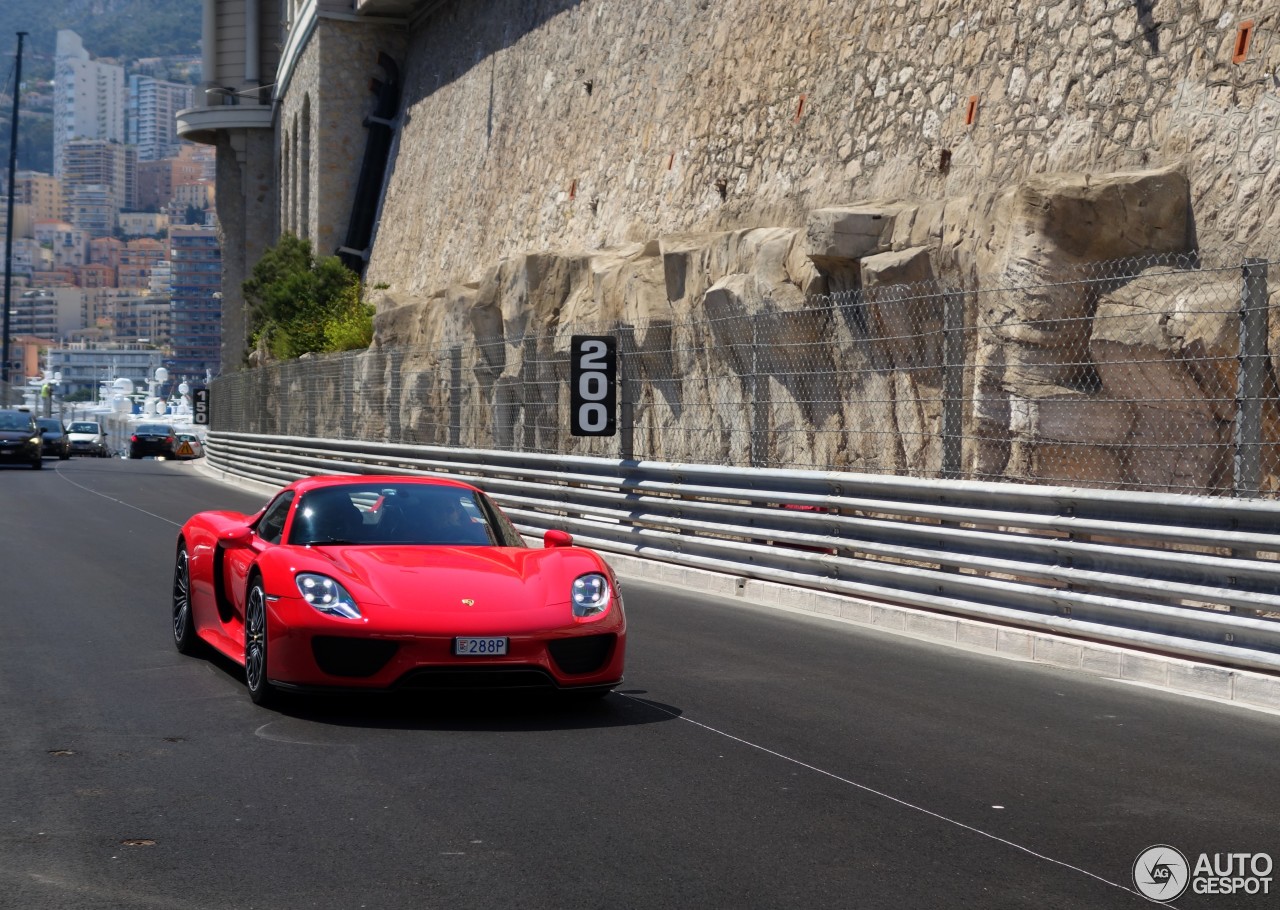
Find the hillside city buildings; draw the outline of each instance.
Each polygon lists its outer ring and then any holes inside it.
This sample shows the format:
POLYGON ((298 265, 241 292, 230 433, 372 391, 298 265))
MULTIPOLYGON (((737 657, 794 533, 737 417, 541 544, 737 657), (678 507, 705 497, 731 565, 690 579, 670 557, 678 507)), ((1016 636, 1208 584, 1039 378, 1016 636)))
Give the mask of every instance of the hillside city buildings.
MULTIPOLYGON (((195 86, 166 81, 146 71, 129 73, 118 62, 94 59, 76 33, 58 31, 52 96, 53 174, 20 169, 14 181, 8 374, 15 385, 50 368, 62 374, 61 394, 81 397, 95 394, 100 383, 121 376, 145 383, 159 366, 167 367, 174 383, 185 381, 198 386, 221 370, 221 256, 214 206, 215 150, 179 139, 175 115, 194 103, 195 86)), ((0 225, 6 226, 8 200, 0 195, 0 225)))

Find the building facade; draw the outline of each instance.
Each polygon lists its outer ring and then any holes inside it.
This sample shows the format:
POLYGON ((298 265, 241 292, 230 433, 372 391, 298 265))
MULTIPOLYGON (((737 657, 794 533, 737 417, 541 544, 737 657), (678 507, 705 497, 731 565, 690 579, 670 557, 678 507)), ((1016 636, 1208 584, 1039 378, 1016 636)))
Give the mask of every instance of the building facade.
POLYGON ((55 59, 54 140, 54 177, 63 176, 64 153, 67 143, 82 139, 94 139, 123 144, 126 138, 125 115, 128 100, 123 67, 91 59, 78 34, 67 29, 57 32, 55 59))
POLYGON ((61 339, 84 325, 85 295, 80 288, 65 286, 49 288, 34 288, 13 296, 11 300, 10 335, 34 335, 42 338, 61 339))
POLYGON ((207 374, 218 375, 222 368, 222 257, 216 229, 204 226, 184 225, 170 228, 171 296, 171 356, 166 364, 173 376, 203 384, 207 374))
POLYGON ((15 203, 29 206, 33 220, 48 220, 61 219, 63 215, 63 201, 60 181, 50 175, 32 171, 18 171, 15 176, 15 203))
POLYGON ((126 141, 137 148, 139 161, 153 161, 177 156, 180 145, 176 130, 176 116, 178 111, 190 108, 194 101, 194 86, 170 82, 144 75, 130 75, 128 81, 128 114, 126 126, 126 141))
POLYGON ((64 221, 37 222, 34 229, 35 239, 52 253, 52 268, 75 268, 88 263, 88 246, 90 235, 84 230, 64 221))
POLYGON ((137 151, 132 146, 106 140, 73 140, 64 145, 61 185, 68 212, 72 209, 77 189, 85 187, 105 187, 107 201, 114 207, 110 229, 114 230, 114 212, 137 209, 137 151))
POLYGON ((143 345, 82 342, 54 348, 48 351, 48 360, 53 372, 62 374, 60 388, 63 395, 86 391, 96 394, 102 385, 109 384, 117 378, 131 379, 136 387, 144 388, 162 362, 162 351, 143 345))

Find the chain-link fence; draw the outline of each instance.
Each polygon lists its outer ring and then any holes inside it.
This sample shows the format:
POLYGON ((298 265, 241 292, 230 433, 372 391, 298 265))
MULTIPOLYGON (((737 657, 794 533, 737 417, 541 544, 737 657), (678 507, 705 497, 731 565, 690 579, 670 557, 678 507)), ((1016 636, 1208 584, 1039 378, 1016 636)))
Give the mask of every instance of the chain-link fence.
POLYGON ((223 376, 213 383, 211 410, 214 430, 412 443, 679 462, 878 473, 1221 495, 1274 496, 1280 485, 1280 326, 1263 259, 1217 265, 1199 259, 1162 257, 1060 267, 1048 282, 1040 265, 1036 284, 985 281, 977 288, 913 285, 882 286, 819 297, 777 299, 744 280, 718 282, 683 321, 647 319, 630 323, 555 325, 517 335, 477 319, 467 339, 435 349, 383 350, 302 359, 223 376), (612 335, 618 343, 617 436, 577 437, 570 435, 571 338, 575 335, 612 335))

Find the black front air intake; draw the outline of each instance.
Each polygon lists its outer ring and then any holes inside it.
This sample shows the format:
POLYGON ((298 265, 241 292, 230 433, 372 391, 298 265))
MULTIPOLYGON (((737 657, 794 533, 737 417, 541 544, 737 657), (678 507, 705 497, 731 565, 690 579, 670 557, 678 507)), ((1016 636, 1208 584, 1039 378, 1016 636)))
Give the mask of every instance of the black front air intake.
POLYGON ((332 636, 317 636, 312 639, 313 655, 319 668, 326 673, 337 677, 360 678, 372 676, 382 669, 394 656, 399 647, 397 643, 383 640, 332 636))
POLYGON ((561 671, 571 675, 586 674, 598 671, 605 665, 612 655, 616 642, 616 635, 612 634, 595 635, 560 639, 549 642, 548 647, 552 658, 561 671))

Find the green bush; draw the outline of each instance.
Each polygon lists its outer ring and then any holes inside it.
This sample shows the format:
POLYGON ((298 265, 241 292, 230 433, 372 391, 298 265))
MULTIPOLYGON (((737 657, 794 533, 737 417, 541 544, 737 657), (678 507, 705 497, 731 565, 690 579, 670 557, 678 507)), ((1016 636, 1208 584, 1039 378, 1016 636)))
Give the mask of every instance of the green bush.
POLYGON ((243 285, 243 292, 248 306, 252 349, 275 359, 292 359, 311 352, 320 353, 365 348, 371 343, 373 308, 362 301, 359 278, 334 255, 316 259, 309 241, 286 232, 260 259, 243 285))

